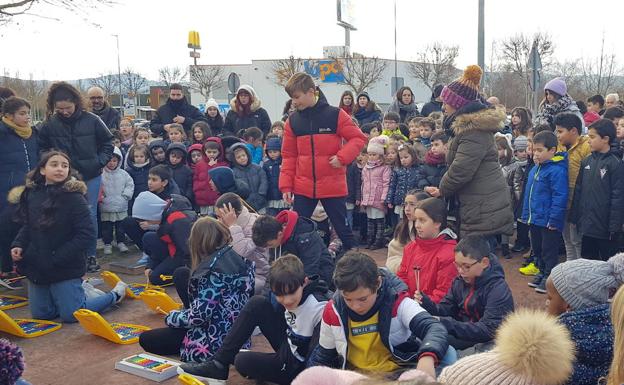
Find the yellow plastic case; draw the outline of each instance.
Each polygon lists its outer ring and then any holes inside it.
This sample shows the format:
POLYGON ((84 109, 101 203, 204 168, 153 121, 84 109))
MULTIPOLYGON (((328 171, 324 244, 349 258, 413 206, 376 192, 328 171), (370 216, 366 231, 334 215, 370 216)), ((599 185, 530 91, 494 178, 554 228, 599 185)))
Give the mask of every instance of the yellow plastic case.
POLYGON ((13 319, 7 315, 4 311, 0 310, 0 331, 20 337, 27 338, 32 338, 44 335, 60 329, 62 325, 59 323, 44 320, 28 319, 13 319))
POLYGON ((175 302, 167 293, 155 290, 149 289, 142 292, 139 297, 149 308, 158 313, 167 314, 173 310, 179 310, 182 306, 182 304, 175 302))
MULTIPOLYGON (((131 283, 133 284, 128 284, 128 288, 126 290, 126 296, 135 299, 139 299, 140 294, 147 289, 164 292, 164 289, 160 286, 135 283, 131 283)), ((109 271, 101 271, 101 276, 105 283, 113 289, 117 283, 117 282, 121 281, 117 274, 109 271)))
POLYGON ((22 307, 28 305, 28 299, 24 297, 19 296, 7 295, 0 295, 0 310, 7 310, 22 307))
POLYGON ((149 327, 139 325, 122 323, 108 323, 99 313, 84 309, 80 309, 74 312, 74 317, 78 320, 81 326, 90 333, 118 344, 132 344, 138 342, 139 336, 143 331, 150 330, 149 327))
POLYGON ((192 376, 188 374, 184 373, 178 375, 178 380, 180 384, 187 385, 205 385, 204 383, 192 376))

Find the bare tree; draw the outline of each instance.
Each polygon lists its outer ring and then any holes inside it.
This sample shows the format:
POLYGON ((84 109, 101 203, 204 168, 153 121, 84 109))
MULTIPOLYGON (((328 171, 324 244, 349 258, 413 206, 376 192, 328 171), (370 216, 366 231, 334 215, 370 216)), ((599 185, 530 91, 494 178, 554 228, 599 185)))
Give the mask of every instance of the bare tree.
POLYGON ((523 34, 519 34, 506 39, 501 42, 500 55, 501 59, 506 70, 514 74, 523 81, 525 100, 526 105, 532 105, 532 99, 531 74, 528 68, 531 50, 535 41, 540 55, 543 70, 547 71, 551 65, 554 52, 554 44, 550 35, 542 33, 536 33, 531 37, 523 34))
POLYGON ((147 79, 137 72, 136 72, 130 68, 126 68, 122 73, 122 84, 125 90, 128 92, 129 96, 133 98, 136 106, 137 104, 138 93, 147 85, 147 79))
POLYGON ((0 2, 0 25, 10 23, 14 17, 21 16, 34 16, 59 21, 60 19, 46 15, 42 12, 44 6, 53 7, 66 11, 79 16, 86 20, 93 11, 104 6, 111 6, 117 3, 115 0, 13 0, 9 1, 4 1, 0 2))
POLYGON ((274 80, 276 84, 283 87, 287 82, 291 76, 298 72, 302 72, 304 68, 304 60, 300 58, 296 58, 292 55, 285 59, 274 60, 271 64, 271 71, 274 77, 274 80))
POLYGON ((571 95, 575 98, 584 100, 586 97, 590 96, 584 86, 583 81, 581 65, 581 59, 575 59, 573 60, 567 60, 562 62, 558 61, 554 63, 550 72, 555 76, 560 77, 565 79, 568 92, 571 95))
POLYGON ((337 66, 342 72, 345 80, 341 82, 351 88, 356 95, 372 86, 375 83, 383 79, 383 74, 387 66, 387 62, 383 59, 376 57, 366 57, 355 54, 340 58, 332 58, 337 62, 337 66))
POLYGON ((159 78, 160 82, 164 83, 167 88, 172 84, 177 83, 182 83, 189 73, 186 70, 179 67, 171 67, 165 66, 158 70, 159 74, 159 78))
POLYGON ((446 46, 438 42, 429 46, 417 54, 416 62, 410 63, 408 67, 409 73, 414 77, 420 80, 432 91, 437 84, 446 83, 450 82, 457 75, 457 70, 455 67, 455 62, 459 52, 459 46, 446 46))
POLYGON ((45 82, 35 80, 33 74, 29 74, 29 79, 26 84, 26 92, 24 95, 27 100, 29 100, 32 107, 31 112, 35 121, 43 120, 45 113, 45 104, 46 92, 45 82))
POLYGON ((605 95, 615 87, 618 78, 623 74, 623 70, 617 63, 615 54, 605 52, 604 41, 604 35, 602 40, 600 56, 592 59, 581 59, 581 75, 585 91, 590 95, 598 94, 605 95))
POLYGON ((192 66, 190 70, 190 84, 192 89, 200 93, 206 101, 211 97, 213 91, 222 87, 225 80, 225 69, 221 66, 192 66))
POLYGON ((119 91, 119 82, 118 75, 114 75, 110 70, 108 74, 101 74, 95 78, 89 79, 90 85, 99 87, 104 90, 106 96, 109 103, 112 103, 110 98, 112 94, 119 91))

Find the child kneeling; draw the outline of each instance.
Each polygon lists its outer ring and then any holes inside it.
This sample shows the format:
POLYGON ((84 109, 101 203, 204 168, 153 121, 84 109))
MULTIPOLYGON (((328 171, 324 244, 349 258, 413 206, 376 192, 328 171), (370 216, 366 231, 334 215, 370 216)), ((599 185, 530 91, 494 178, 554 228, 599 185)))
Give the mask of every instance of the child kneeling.
POLYGON ((27 175, 25 188, 21 195, 18 210, 18 214, 23 225, 12 244, 11 255, 18 268, 29 280, 29 302, 31 313, 34 318, 48 320, 60 317, 63 322, 77 322, 72 313, 82 308, 100 312, 121 301, 124 297, 127 284, 119 282, 111 292, 86 295, 81 278, 86 272, 86 255, 88 247, 96 237, 96 232, 90 218, 88 205, 85 196, 87 189, 86 184, 71 175, 70 158, 60 151, 51 151, 44 154, 36 168, 27 175))
MULTIPOLYGON (((193 225, 189 241, 193 269, 191 274, 186 293, 178 292, 185 305, 185 309, 172 311, 164 318, 168 328, 156 329, 142 333, 139 340, 140 346, 148 352, 161 355, 172 355, 179 353, 183 362, 202 362, 212 357, 221 346, 224 339, 253 291, 254 281, 252 265, 233 250, 231 244, 232 238, 227 228, 215 219, 205 216, 193 225)), ((176 270, 174 280, 188 272, 186 267, 176 270)), ((180 289, 181 285, 176 284, 176 288, 180 289)))

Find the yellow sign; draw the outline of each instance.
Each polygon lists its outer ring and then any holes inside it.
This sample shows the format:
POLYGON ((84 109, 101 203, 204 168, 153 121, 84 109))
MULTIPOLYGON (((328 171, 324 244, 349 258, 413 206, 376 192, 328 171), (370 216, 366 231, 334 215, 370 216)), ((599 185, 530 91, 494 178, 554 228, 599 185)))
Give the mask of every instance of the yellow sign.
POLYGON ((199 33, 196 31, 189 31, 188 36, 188 48, 197 49, 201 49, 199 33))

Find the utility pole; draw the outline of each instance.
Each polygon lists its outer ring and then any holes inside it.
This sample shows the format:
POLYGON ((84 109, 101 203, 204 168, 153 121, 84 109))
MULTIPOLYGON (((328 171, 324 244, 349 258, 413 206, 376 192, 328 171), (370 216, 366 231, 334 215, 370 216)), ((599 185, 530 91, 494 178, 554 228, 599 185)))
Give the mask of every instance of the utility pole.
POLYGON ((484 0, 478 0, 479 11, 478 12, 478 65, 483 69, 485 65, 484 50, 484 0))
POLYGON ((125 110, 125 109, 123 105, 122 88, 121 72, 120 59, 119 39, 119 35, 117 34, 113 34, 113 35, 116 39, 117 52, 118 70, 118 75, 119 99, 120 109, 121 109, 120 113, 123 118, 125 110))

